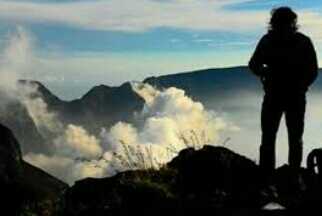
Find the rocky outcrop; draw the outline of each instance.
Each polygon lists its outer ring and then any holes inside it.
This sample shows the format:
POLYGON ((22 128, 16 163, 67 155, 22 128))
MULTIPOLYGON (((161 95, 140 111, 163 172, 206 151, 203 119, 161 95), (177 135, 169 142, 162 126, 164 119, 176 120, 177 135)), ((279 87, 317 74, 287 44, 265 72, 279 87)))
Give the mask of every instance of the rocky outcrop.
POLYGON ((292 185, 292 170, 286 165, 276 169, 270 180, 268 185, 263 185, 258 167, 254 162, 223 147, 205 146, 199 150, 190 148, 182 150, 173 160, 159 170, 139 170, 120 173, 110 178, 100 179, 89 178, 77 182, 68 192, 66 197, 69 201, 68 210, 68 215, 131 215, 135 214, 146 215, 163 215, 170 212, 179 214, 196 213, 206 209, 214 215, 290 215, 307 212, 320 211, 320 203, 316 196, 317 185, 316 175, 308 169, 302 168, 300 174, 300 184, 296 191, 292 185), (271 211, 269 206, 281 206, 280 210, 271 211))
POLYGON ((115 175, 114 177, 103 179, 96 179, 90 178, 79 181, 69 190, 68 195, 70 215, 85 215, 90 212, 96 215, 126 215, 135 213, 143 215, 161 215, 170 211, 178 213, 188 213, 192 210, 201 209, 209 209, 213 212, 223 213, 228 209, 244 208, 246 204, 249 209, 254 209, 258 202, 258 182, 257 180, 258 168, 254 162, 227 149, 221 147, 205 146, 202 150, 186 149, 181 151, 179 155, 166 165, 159 170, 143 170, 129 171, 115 175))
POLYGON ((62 199, 63 196, 68 187, 65 183, 26 162, 22 158, 19 144, 9 129, 0 124, 0 199, 2 208, 0 210, 1 215, 19 215, 21 211, 25 211, 23 208, 37 202, 47 200, 52 203, 62 199))
MULTIPOLYGON (((178 171, 179 175, 176 184, 176 189, 185 196, 193 193, 195 198, 201 197, 209 202, 213 199, 219 199, 224 203, 220 203, 220 205, 228 205, 231 207, 253 206, 258 204, 259 174, 258 166, 252 161, 223 147, 205 146, 199 152, 191 148, 183 150, 179 153, 179 156, 173 159, 168 165, 169 167, 178 171)), ((208 205, 219 205, 215 202, 213 203, 208 203, 208 205)))
POLYGON ((17 141, 10 130, 0 124, 0 179, 4 182, 8 182, 13 178, 19 174, 19 169, 21 165, 22 161, 22 158, 20 149, 19 145, 17 141))

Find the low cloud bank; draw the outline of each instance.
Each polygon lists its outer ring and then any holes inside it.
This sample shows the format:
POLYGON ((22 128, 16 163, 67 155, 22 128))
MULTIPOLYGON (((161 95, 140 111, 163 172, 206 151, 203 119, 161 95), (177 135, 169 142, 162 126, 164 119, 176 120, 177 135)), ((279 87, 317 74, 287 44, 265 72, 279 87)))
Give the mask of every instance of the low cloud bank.
POLYGON ((228 123, 224 120, 215 112, 205 110, 201 103, 194 101, 186 95, 183 90, 175 88, 170 88, 162 90, 158 90, 147 84, 136 82, 131 84, 134 91, 146 100, 143 110, 135 114, 138 124, 135 125, 124 122, 119 122, 109 128, 102 128, 99 137, 89 134, 83 127, 70 124, 65 129, 54 141, 53 155, 28 154, 24 157, 29 162, 38 166, 57 176, 71 184, 76 180, 86 177, 104 177, 113 175, 117 172, 131 169, 135 169, 151 167, 158 168, 163 164, 171 160, 180 150, 189 146, 199 148, 206 144, 216 145, 221 131, 234 128, 232 124, 228 123))

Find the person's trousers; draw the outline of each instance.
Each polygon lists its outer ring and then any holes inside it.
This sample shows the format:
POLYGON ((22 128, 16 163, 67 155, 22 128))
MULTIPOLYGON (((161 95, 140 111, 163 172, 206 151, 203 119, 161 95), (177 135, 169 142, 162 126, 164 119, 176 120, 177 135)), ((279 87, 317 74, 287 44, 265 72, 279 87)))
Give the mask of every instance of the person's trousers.
POLYGON ((261 126, 262 134, 260 150, 260 168, 267 173, 273 172, 275 168, 275 146, 276 136, 282 115, 285 114, 285 117, 288 134, 289 150, 288 160, 290 168, 294 170, 299 170, 302 162, 302 152, 303 144, 302 137, 304 129, 304 120, 306 101, 305 94, 296 94, 298 95, 292 94, 286 95, 279 95, 277 94, 273 95, 265 94, 262 105, 261 120, 261 126))

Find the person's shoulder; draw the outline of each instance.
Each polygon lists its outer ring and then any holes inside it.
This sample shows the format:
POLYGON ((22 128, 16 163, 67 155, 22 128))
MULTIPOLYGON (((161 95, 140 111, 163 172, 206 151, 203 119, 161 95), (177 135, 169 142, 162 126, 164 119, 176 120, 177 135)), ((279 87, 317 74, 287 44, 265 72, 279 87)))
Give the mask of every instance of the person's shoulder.
POLYGON ((264 34, 261 38, 261 40, 269 40, 270 36, 267 32, 266 34, 264 34))
POLYGON ((302 42, 311 42, 311 41, 310 37, 301 32, 296 32, 295 35, 296 39, 302 42))
POLYGON ((268 35, 267 33, 265 34, 261 37, 260 42, 262 44, 266 44, 270 39, 269 33, 268 35))

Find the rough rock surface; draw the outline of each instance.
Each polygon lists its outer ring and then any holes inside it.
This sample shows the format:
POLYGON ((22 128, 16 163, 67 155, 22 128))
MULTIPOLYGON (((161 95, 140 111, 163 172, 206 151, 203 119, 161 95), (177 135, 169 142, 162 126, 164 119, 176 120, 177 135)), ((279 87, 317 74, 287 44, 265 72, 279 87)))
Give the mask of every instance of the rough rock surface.
POLYGON ((68 187, 65 183, 24 161, 22 158, 19 144, 9 129, 0 124, 0 200, 1 204, 0 215, 20 215, 24 207, 39 201, 46 201, 51 203, 48 205, 53 205, 54 200, 56 202, 61 201, 64 194, 68 187))

